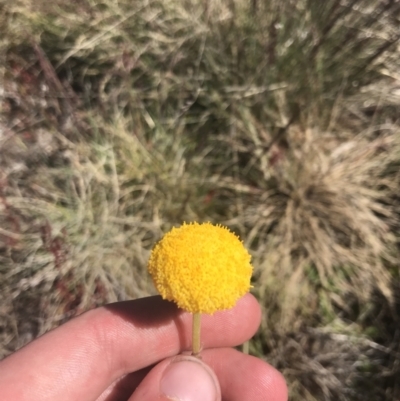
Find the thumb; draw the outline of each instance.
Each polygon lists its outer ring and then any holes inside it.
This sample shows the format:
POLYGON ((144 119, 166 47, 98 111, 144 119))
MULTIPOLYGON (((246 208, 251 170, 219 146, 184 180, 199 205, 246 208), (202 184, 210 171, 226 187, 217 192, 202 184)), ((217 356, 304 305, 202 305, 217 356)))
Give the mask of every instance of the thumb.
POLYGON ((192 356, 181 355, 165 360, 154 367, 143 380, 136 389, 129 401, 212 401, 221 401, 221 393, 219 384, 216 376, 210 367, 199 359, 192 356))

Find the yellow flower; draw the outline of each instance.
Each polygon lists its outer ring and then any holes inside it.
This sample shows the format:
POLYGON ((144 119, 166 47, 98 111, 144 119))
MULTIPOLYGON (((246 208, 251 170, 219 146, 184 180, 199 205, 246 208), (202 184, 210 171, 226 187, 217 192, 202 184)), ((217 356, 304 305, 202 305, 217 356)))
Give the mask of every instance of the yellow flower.
POLYGON ((217 311, 232 308, 240 297, 249 291, 252 268, 250 261, 251 257, 237 236, 224 227, 207 223, 190 223, 171 230, 156 245, 151 253, 148 268, 157 289, 163 298, 175 302, 180 308, 193 313, 205 313, 212 314, 217 311))

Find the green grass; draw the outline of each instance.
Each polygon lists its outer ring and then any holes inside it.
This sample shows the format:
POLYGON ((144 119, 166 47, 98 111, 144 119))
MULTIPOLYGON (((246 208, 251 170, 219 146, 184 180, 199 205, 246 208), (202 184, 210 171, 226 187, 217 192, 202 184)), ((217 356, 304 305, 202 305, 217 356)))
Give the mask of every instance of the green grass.
POLYGON ((254 291, 264 309, 264 322, 249 351, 275 364, 286 375, 293 400, 396 400, 400 394, 395 382, 399 374, 396 332, 399 313, 398 287, 399 267, 398 261, 400 133, 397 111, 400 101, 398 66, 400 6, 396 2, 372 0, 323 1, 313 0, 264 2, 176 0, 142 2, 82 0, 73 3, 18 0, 0 4, 0 51, 5 62, 0 66, 2 114, 0 122, 0 314, 0 356, 8 354, 31 339, 84 310, 112 301, 143 296, 155 292, 145 269, 149 251, 166 230, 185 221, 210 221, 227 225, 240 235, 254 257, 254 291))

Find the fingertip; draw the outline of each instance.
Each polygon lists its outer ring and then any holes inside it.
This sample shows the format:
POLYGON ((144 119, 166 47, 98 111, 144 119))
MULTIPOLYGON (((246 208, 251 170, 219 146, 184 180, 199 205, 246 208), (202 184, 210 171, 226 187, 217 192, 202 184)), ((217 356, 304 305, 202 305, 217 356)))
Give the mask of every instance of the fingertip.
POLYGON ((163 373, 160 384, 160 389, 163 396, 170 400, 201 401, 220 401, 221 397, 221 392, 217 377, 210 367, 197 358, 190 356, 181 356, 173 359, 163 373))
POLYGON ((214 347, 235 346, 239 345, 248 340, 254 335, 260 326, 261 318, 261 309, 259 304, 255 297, 251 294, 247 294, 239 299, 234 308, 227 310, 218 312, 213 315, 203 315, 202 320, 202 328, 204 345, 208 347, 212 342, 214 347), (235 341, 227 345, 226 338, 233 335, 234 332, 235 341), (225 337, 221 332, 221 327, 224 327, 225 337), (215 338, 221 338, 220 342, 216 343, 215 338))
POLYGON ((135 390, 129 401, 160 401, 173 400, 196 401, 221 401, 221 392, 217 377, 210 367, 197 358, 187 355, 178 355, 178 356, 164 360, 153 368, 135 390))
POLYGON ((233 401, 240 401, 244 400, 261 401, 267 399, 270 401, 287 401, 288 397, 288 392, 285 380, 281 373, 273 367, 257 357, 246 355, 236 350, 229 348, 206 350, 203 353, 203 359, 215 372, 218 378, 224 398, 233 401))
POLYGON ((268 396, 268 401, 288 401, 288 391, 286 381, 283 375, 277 370, 263 361, 259 359, 255 358, 259 361, 257 368, 254 369, 254 380, 259 383, 257 390, 258 395, 253 399, 264 399, 267 394, 268 396))
POLYGON ((238 302, 243 303, 243 307, 250 311, 252 315, 252 319, 257 326, 257 328, 258 328, 261 322, 262 314, 261 307, 258 300, 256 298, 253 294, 249 293, 242 297, 238 302))

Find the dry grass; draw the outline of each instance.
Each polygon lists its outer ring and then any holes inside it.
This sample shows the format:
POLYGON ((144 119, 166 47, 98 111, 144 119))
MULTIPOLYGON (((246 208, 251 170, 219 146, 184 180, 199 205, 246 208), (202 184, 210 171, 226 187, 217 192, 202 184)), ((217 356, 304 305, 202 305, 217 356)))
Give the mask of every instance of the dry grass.
POLYGON ((400 372, 397 366, 393 361, 399 358, 397 346, 393 347, 394 343, 387 347, 356 334, 357 327, 344 326, 338 327, 326 327, 322 329, 303 328, 289 335, 270 336, 268 340, 268 347, 263 350, 268 353, 268 362, 272 363, 280 369, 288 380, 290 393, 293 398, 300 398, 308 401, 323 400, 373 400, 380 401, 396 399, 398 390, 397 379, 400 372))
POLYGON ((399 152, 399 134, 397 126, 382 127, 380 135, 375 139, 370 139, 370 132, 362 133, 350 139, 338 142, 335 136, 310 130, 303 132, 298 128, 293 128, 286 136, 290 145, 290 149, 276 148, 280 158, 272 165, 274 154, 262 154, 262 149, 255 147, 254 154, 263 155, 248 162, 259 176, 256 188, 257 195, 252 194, 243 198, 242 213, 236 220, 250 230, 245 242, 254 250, 260 281, 269 293, 271 285, 283 298, 283 324, 290 322, 303 300, 301 293, 306 288, 311 297, 325 296, 345 310, 348 294, 354 294, 365 302, 376 287, 389 299, 393 301, 390 275, 385 266, 385 262, 393 260, 392 252, 396 240, 390 229, 396 218, 394 207, 383 202, 396 193, 397 187, 386 173, 390 165, 397 160, 399 152), (276 280, 284 285, 277 287, 276 280))
POLYGON ((0 65, 2 114, 0 122, 0 316, 0 357, 81 311, 113 300, 137 297, 154 292, 145 269, 149 250, 162 233, 185 220, 211 221, 227 224, 240 234, 255 257, 255 292, 265 309, 263 326, 251 347, 254 353, 271 361, 288 377, 293 399, 325 400, 392 399, 398 399, 398 286, 399 270, 398 259, 400 135, 397 111, 400 101, 398 68, 400 7, 397 2, 357 0, 302 1, 267 2, 175 0, 142 2, 81 0, 72 3, 17 0, 0 5, 0 51, 6 61, 0 65))

